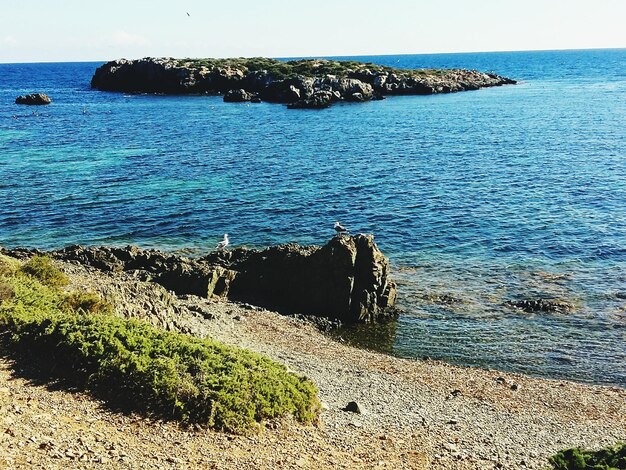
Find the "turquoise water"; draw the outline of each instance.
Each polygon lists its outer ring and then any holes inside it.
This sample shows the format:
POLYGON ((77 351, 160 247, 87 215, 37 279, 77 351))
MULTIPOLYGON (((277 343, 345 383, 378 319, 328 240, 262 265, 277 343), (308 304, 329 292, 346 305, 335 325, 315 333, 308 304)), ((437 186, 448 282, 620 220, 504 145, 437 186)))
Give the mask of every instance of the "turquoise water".
POLYGON ((626 386, 626 50, 385 56, 364 59, 399 67, 462 67, 494 72, 520 80, 519 85, 441 96, 394 97, 370 103, 338 105, 322 111, 297 111, 275 104, 224 104, 220 97, 128 95, 91 91, 88 83, 98 63, 0 65, 0 245, 57 248, 68 244, 134 244, 171 250, 210 250, 226 231, 234 244, 254 246, 284 242, 323 243, 332 235, 332 222, 339 220, 356 232, 372 232, 394 266, 403 314, 396 325, 341 333, 351 339, 401 356, 438 358, 461 364, 498 368, 543 376, 626 386), (523 314, 504 307, 505 301, 538 296, 566 299, 577 307, 571 314, 523 314), (12 104, 18 94, 44 90, 55 102, 49 107, 33 109, 12 104))

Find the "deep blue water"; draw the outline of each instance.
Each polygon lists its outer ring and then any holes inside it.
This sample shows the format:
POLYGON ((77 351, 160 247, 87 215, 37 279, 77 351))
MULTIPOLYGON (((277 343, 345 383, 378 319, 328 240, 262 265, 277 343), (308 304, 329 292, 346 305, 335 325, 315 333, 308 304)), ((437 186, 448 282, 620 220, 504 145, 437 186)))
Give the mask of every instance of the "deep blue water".
POLYGON ((418 357, 426 355, 456 363, 512 370, 536 375, 626 386, 626 50, 417 55, 356 58, 399 67, 462 67, 494 72, 520 80, 519 85, 439 96, 394 97, 371 103, 338 105, 322 111, 298 111, 274 104, 224 104, 220 97, 123 95, 89 90, 89 80, 98 63, 33 64, 0 64, 0 244, 7 246, 59 247, 69 244, 135 244, 166 249, 208 250, 228 231, 234 244, 253 246, 283 242, 324 243, 332 234, 332 222, 339 220, 356 232, 373 232, 380 247, 390 256, 400 288, 400 305, 404 312, 397 324, 341 334, 401 356, 418 357), (503 307, 504 301, 535 296, 560 297, 576 304, 572 314, 522 314, 503 307), (53 98, 53 105, 35 109, 12 104, 18 94, 43 90, 53 98), (442 294, 458 299, 455 303, 436 301, 442 294))

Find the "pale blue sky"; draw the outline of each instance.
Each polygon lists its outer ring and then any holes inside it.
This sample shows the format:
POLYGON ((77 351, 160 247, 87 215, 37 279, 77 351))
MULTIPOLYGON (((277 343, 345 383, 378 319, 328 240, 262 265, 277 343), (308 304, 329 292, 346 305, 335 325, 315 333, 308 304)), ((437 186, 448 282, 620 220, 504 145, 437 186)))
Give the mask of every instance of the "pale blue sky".
POLYGON ((156 0, 90 2, 83 0, 0 0, 0 62, 69 61, 108 60, 122 57, 167 56, 190 57, 265 56, 276 57, 482 51, 595 48, 626 48, 626 0, 389 0, 385 1, 361 0, 297 2, 285 0, 234 0, 230 2, 193 0, 166 1, 156 0))

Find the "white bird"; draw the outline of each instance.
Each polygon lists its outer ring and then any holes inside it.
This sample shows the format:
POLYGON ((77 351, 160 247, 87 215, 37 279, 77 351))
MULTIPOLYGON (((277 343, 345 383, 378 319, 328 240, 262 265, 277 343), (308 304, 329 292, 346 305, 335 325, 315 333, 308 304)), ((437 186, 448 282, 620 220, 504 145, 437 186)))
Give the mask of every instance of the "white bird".
POLYGON ((223 240, 217 244, 216 249, 219 251, 224 251, 229 244, 229 240, 227 232, 226 234, 225 232, 223 240))
POLYGON ((348 231, 348 229, 347 229, 341 225, 337 220, 334 225, 334 228, 338 235, 349 232, 348 231))

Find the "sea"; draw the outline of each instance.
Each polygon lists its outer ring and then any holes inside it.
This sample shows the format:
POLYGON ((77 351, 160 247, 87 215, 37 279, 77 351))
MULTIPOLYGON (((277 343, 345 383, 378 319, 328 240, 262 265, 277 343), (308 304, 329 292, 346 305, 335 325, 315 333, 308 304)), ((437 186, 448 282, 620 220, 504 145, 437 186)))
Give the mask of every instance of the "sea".
POLYGON ((427 357, 461 365, 512 371, 547 378, 626 387, 626 49, 349 57, 401 68, 464 68, 491 71, 520 81, 517 85, 444 95, 390 97, 382 101, 339 104, 324 110, 290 110, 279 104, 225 104, 220 96, 163 96, 101 92, 90 89, 90 78, 100 63, 0 64, 0 246, 50 249, 72 244, 137 245, 193 255, 211 250, 227 231, 234 246, 259 247, 278 243, 323 244, 334 235, 333 224, 337 219, 354 233, 371 233, 390 261, 398 285, 400 318, 396 322, 348 328, 335 333, 353 344, 408 358, 427 357), (508 307, 508 302, 536 298, 562 299, 574 307, 571 312, 525 312, 508 307), (13 104, 17 95, 45 91, 54 101, 49 107, 27 107, 13 104))

